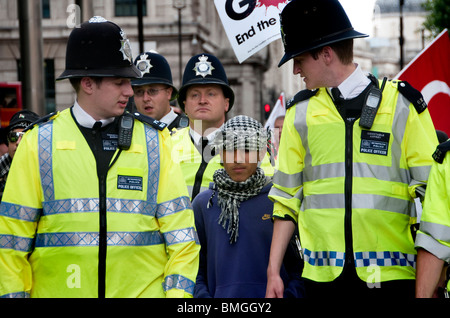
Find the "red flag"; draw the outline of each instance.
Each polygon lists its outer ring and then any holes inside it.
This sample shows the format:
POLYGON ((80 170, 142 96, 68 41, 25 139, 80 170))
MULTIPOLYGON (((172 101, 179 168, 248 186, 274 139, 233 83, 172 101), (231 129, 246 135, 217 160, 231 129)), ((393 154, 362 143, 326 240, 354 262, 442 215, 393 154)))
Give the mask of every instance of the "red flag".
POLYGON ((270 115, 265 124, 264 128, 271 127, 269 128, 274 128, 274 124, 276 119, 280 116, 284 116, 286 112, 286 106, 285 101, 284 92, 282 92, 279 97, 270 115))
POLYGON ((436 129, 444 131, 450 136, 450 40, 448 30, 444 29, 440 34, 405 67, 396 77, 400 80, 406 81, 421 92, 428 105, 429 111, 436 129))

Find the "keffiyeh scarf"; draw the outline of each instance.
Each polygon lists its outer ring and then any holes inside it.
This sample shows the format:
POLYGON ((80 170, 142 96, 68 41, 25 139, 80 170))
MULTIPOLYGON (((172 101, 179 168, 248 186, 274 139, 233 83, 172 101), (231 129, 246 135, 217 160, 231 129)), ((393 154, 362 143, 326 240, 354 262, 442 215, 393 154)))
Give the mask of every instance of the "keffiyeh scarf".
POLYGON ((265 176, 263 170, 258 167, 255 173, 245 181, 241 182, 237 182, 233 181, 224 169, 219 169, 214 172, 213 179, 216 187, 218 198, 217 196, 219 207, 221 208, 221 212, 218 222, 225 230, 227 226, 227 233, 230 234, 230 244, 236 242, 238 237, 239 223, 239 212, 240 202, 247 200, 259 194, 262 188, 271 180, 265 176))

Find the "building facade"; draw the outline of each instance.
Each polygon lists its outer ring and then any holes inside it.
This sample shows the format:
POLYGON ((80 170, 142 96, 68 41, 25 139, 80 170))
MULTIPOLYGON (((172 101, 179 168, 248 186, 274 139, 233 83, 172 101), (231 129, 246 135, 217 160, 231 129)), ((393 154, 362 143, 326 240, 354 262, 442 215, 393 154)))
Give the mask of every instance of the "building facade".
MULTIPOLYGON (((139 32, 139 22, 137 16, 137 0, 27 0, 41 2, 42 53, 45 88, 45 107, 40 115, 44 115, 54 110, 61 110, 71 106, 75 97, 73 89, 68 81, 54 81, 65 68, 66 42, 73 27, 95 15, 101 16, 120 25, 130 39, 134 58, 140 53, 141 47, 144 51, 155 50, 165 56, 171 66, 175 85, 180 86, 182 73, 187 62, 191 56, 204 52, 215 54, 223 63, 236 97, 235 105, 227 117, 239 114, 248 115, 264 122, 264 104, 273 105, 282 91, 288 99, 304 87, 299 77, 292 74, 292 62, 288 62, 280 68, 276 67, 283 54, 282 40, 276 40, 241 64, 237 61, 212 0, 143 0, 142 32, 139 32), (176 8, 175 4, 182 4, 181 10, 176 8)), ((364 71, 376 73, 380 76, 387 75, 391 77, 399 71, 397 58, 398 36, 394 9, 387 10, 394 1, 378 0, 375 7, 374 24, 376 30, 374 39, 355 39, 355 61, 360 64, 364 71)), ((12 82, 21 80, 21 58, 18 10, 18 3, 25 0, 0 0, 0 82, 12 82)), ((422 35, 417 31, 424 18, 421 12, 420 17, 413 21, 414 27, 405 26, 405 30, 416 31, 411 36, 415 38, 414 42, 409 40, 409 32, 406 37, 406 54, 408 61, 422 48, 416 37, 422 35)), ((410 2, 422 2, 414 0, 405 0, 406 6, 410 2)), ((23 107, 32 109, 29 104, 23 107)))
POLYGON ((373 71, 381 76, 386 76, 393 79, 400 71, 405 66, 430 42, 429 32, 425 30, 423 26, 427 13, 422 6, 425 0, 405 0, 401 10, 399 5, 399 1, 393 0, 377 0, 375 4, 373 18, 374 36, 369 41, 371 50, 374 54, 372 59, 373 71), (403 51, 403 63, 401 64, 400 43, 401 29, 402 31, 403 43, 402 47, 403 51))

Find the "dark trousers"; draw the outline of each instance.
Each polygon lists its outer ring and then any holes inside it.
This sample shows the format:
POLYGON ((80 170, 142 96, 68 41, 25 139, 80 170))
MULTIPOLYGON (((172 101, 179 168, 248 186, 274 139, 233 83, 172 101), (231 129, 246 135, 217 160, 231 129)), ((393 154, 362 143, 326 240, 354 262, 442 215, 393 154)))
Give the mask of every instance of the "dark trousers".
POLYGON ((331 282, 317 282, 305 279, 305 285, 306 298, 316 299, 321 298, 347 298, 372 299, 376 298, 381 299, 390 299, 407 298, 411 299, 415 297, 415 280, 397 280, 379 283, 374 286, 370 286, 359 278, 354 267, 344 268, 344 269, 340 276, 331 282))

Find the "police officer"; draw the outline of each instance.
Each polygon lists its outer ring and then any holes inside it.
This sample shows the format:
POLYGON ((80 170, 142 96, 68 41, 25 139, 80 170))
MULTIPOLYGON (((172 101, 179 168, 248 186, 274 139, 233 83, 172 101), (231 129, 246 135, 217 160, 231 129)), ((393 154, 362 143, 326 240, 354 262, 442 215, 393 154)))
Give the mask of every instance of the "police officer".
POLYGON ((6 128, 6 133, 8 145, 6 146, 8 147, 7 151, 4 155, 0 157, 0 201, 1 201, 4 189, 6 184, 7 178, 15 153, 20 142, 25 129, 33 123, 39 119, 39 115, 29 110, 22 110, 17 112, 12 116, 9 124, 6 128))
POLYGON ((428 111, 420 93, 404 82, 378 80, 365 74, 353 61, 353 39, 367 36, 354 30, 343 8, 337 0, 292 0, 281 12, 281 29, 285 52, 278 66, 293 59, 293 71, 302 77, 308 89, 296 95, 288 104, 278 156, 278 170, 274 177, 274 185, 269 195, 274 202, 275 225, 268 274, 267 296, 278 297, 283 288, 279 275, 279 267, 286 245, 294 230, 298 226, 304 261, 303 274, 307 297, 414 297, 416 253, 410 225, 416 222, 413 198, 423 196, 431 164, 431 155, 437 143, 437 137, 428 111))
POLYGON ((448 235, 450 232, 450 200, 449 196, 450 190, 449 178, 450 172, 450 139, 440 144, 433 155, 434 161, 431 170, 426 192, 419 230, 417 234, 417 238, 415 243, 418 250, 417 267, 416 295, 418 298, 447 297, 450 290, 450 239, 448 235), (444 290, 444 293, 439 291, 444 290))
POLYGON ((174 144, 174 156, 180 163, 190 196, 192 201, 199 192, 208 188, 215 170, 221 168, 219 155, 213 152, 209 144, 213 141, 218 130, 225 122, 226 113, 234 106, 234 93, 229 84, 227 76, 220 60, 212 54, 203 53, 193 56, 186 64, 181 87, 178 96, 178 104, 189 118, 189 127, 180 130, 172 136, 174 144))
MULTIPOLYGON (((198 193, 209 188, 214 172, 222 167, 219 154, 215 152, 210 145, 219 129, 225 123, 226 115, 233 106, 235 97, 232 89, 229 84, 225 70, 219 59, 212 54, 202 53, 192 57, 186 65, 183 77, 182 86, 179 90, 178 99, 179 105, 189 118, 189 127, 180 130, 172 136, 174 143, 174 157, 180 163, 192 201, 198 193)), ((262 165, 266 175, 271 176, 274 172, 267 154, 262 165)))
POLYGON ((132 80, 132 84, 134 92, 134 101, 137 111, 144 115, 154 118, 168 125, 168 129, 171 131, 175 128, 183 128, 188 126, 188 117, 182 113, 178 115, 171 107, 170 102, 176 99, 178 91, 173 84, 170 66, 164 56, 155 52, 146 52, 141 54, 135 59, 134 63, 142 75, 142 78, 132 80))
POLYGON ((76 90, 77 98, 73 106, 53 116, 46 122, 37 125, 25 135, 15 157, 0 209, 0 270, 1 274, 0 295, 11 297, 187 297, 192 296, 198 265, 199 246, 197 242, 193 214, 185 185, 179 181, 182 177, 180 167, 171 160, 171 146, 169 133, 165 126, 148 118, 141 121, 124 112, 129 98, 134 94, 129 80, 142 76, 133 64, 129 43, 123 30, 117 25, 100 17, 95 17, 73 29, 68 39, 65 70, 57 80, 69 79, 76 90))

